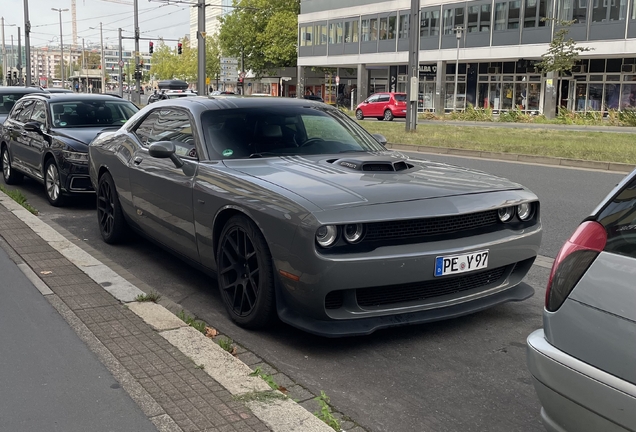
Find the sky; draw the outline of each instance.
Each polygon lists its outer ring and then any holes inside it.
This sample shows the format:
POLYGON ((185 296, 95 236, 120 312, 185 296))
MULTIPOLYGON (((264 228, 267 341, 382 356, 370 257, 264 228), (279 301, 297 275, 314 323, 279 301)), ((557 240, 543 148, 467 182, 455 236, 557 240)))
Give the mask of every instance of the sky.
MULTIPOLYGON (((118 28, 122 27, 122 36, 127 37, 134 37, 133 0, 76 0, 78 45, 81 45, 83 37, 87 45, 100 43, 99 22, 103 23, 104 45, 117 47, 118 43, 118 28)), ((188 4, 196 0, 178 0, 167 5, 168 0, 138 0, 140 37, 158 40, 161 36, 166 39, 179 39, 189 34, 189 8, 188 4)), ((59 44, 59 13, 50 8, 70 9, 62 14, 63 38, 65 45, 72 43, 71 0, 28 0, 31 29, 31 47, 39 47, 59 44)), ((10 44, 12 34, 14 42, 17 46, 17 26, 21 28, 23 46, 24 44, 24 0, 1 0, 0 15, 4 18, 5 43, 10 44), (15 27, 8 26, 16 23, 15 27)), ((125 49, 134 49, 134 40, 123 40, 125 49)), ((142 40, 140 44, 140 51, 148 51, 148 41, 142 40)), ((177 42, 165 42, 170 45, 177 42)))

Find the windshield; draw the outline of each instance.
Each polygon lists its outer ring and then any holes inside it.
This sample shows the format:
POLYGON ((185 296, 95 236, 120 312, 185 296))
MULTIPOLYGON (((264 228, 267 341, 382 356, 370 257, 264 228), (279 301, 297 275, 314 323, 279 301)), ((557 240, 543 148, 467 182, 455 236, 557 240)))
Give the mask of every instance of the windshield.
POLYGON ((138 111, 138 108, 130 102, 118 100, 109 101, 99 100, 88 100, 55 102, 50 103, 51 111, 51 117, 53 120, 53 127, 58 128, 92 127, 113 125, 118 126, 123 124, 138 111))
POLYGON ((297 155, 335 154, 346 152, 374 152, 386 150, 374 138, 356 123, 338 110, 325 107, 271 107, 267 107, 205 111, 202 115, 202 124, 206 144, 212 158, 227 159, 297 155))

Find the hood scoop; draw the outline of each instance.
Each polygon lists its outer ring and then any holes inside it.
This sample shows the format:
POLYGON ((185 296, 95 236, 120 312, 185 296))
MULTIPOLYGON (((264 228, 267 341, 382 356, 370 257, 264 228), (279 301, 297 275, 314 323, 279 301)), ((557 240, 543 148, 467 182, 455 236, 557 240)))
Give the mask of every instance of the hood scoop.
POLYGON ((392 172, 405 171, 414 167, 413 165, 402 160, 392 161, 373 160, 369 161, 345 158, 347 159, 333 159, 327 160, 328 163, 354 171, 375 172, 392 172))

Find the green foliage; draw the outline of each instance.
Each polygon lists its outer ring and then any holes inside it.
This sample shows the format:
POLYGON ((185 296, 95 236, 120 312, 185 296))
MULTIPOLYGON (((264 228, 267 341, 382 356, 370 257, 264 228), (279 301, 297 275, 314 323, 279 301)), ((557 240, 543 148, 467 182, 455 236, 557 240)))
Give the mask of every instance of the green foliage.
POLYGON ((81 66, 87 69, 99 69, 101 62, 101 56, 99 53, 86 50, 82 51, 82 57, 80 58, 81 66))
MULTIPOLYGON (((166 45, 162 39, 155 45, 152 60, 152 64, 150 72, 159 80, 180 79, 189 82, 196 82, 198 73, 198 49, 191 46, 189 39, 186 38, 182 40, 182 55, 177 54, 177 48, 166 45)), ((220 51, 218 41, 216 36, 206 36, 206 75, 213 81, 220 72, 220 51)))
POLYGON ((499 121, 502 122, 531 123, 534 122, 533 116, 529 114, 523 112, 515 108, 515 109, 509 111, 501 112, 499 116, 499 121))
POLYGON ((266 373, 262 371, 261 367, 257 367, 254 372, 250 373, 250 376, 258 376, 262 378, 272 389, 277 390, 280 388, 278 384, 273 379, 272 375, 266 373))
POLYGON ((476 121, 493 121, 493 114, 492 109, 488 108, 476 108, 471 104, 469 103, 464 111, 457 111, 449 114, 450 120, 476 121))
POLYGON ((152 302, 156 303, 160 300, 161 296, 160 294, 154 291, 149 292, 151 293, 147 293, 141 294, 136 297, 136 301, 141 302, 152 302))
POLYGON ((218 341, 219 346, 223 349, 229 353, 232 353, 234 349, 233 345, 233 341, 231 338, 225 337, 224 338, 220 338, 218 341))
POLYGON ((623 125, 629 126, 636 127, 636 110, 634 109, 624 109, 626 110, 621 111, 618 116, 620 121, 623 125))
POLYGON ((16 189, 10 190, 4 186, 0 184, 0 190, 26 209, 34 215, 38 215, 38 211, 29 204, 27 203, 27 199, 25 195, 21 191, 16 189))
POLYGON ((200 332, 205 334, 205 322, 198 320, 194 317, 187 315, 184 310, 181 310, 178 315, 179 318, 187 324, 200 332))
POLYGON ((319 411, 315 412, 314 415, 324 422, 329 426, 336 431, 341 431, 341 427, 339 422, 337 418, 333 414, 329 405, 331 399, 326 395, 324 391, 321 391, 321 395, 314 398, 318 403, 320 407, 319 411))
POLYGON ((569 27, 576 21, 559 21, 552 18, 544 18, 543 21, 554 21, 558 28, 550 44, 547 52, 542 55, 542 61, 535 65, 544 72, 556 72, 559 77, 565 72, 570 72, 578 60, 580 53, 590 51, 592 48, 577 46, 576 42, 571 38, 566 39, 569 33, 569 27))
POLYGON ((289 67, 296 66, 297 54, 297 17, 300 11, 300 0, 234 0, 235 9, 230 13, 220 18, 221 25, 219 33, 219 43, 224 56, 244 58, 244 70, 251 70, 258 76, 266 75, 268 70, 279 67, 289 67))

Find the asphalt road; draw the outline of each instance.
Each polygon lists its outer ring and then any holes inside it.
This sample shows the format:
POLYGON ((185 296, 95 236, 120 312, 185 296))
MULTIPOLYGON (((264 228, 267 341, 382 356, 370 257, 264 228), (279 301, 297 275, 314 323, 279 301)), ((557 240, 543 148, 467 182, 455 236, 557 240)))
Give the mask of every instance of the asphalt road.
MULTIPOLYGON (((467 317, 431 324, 379 331, 370 336, 332 340, 308 335, 280 323, 267 331, 249 332, 237 327, 225 316, 215 281, 141 238, 134 238, 125 245, 114 247, 102 242, 97 229, 93 200, 84 199, 65 209, 56 209, 49 206, 39 185, 29 181, 20 187, 45 219, 53 220, 136 275, 163 295, 182 305, 270 363, 277 369, 314 392, 325 391, 338 409, 371 431, 490 431, 494 432, 541 431, 539 407, 525 362, 525 337, 540 325, 544 290, 549 270, 535 265, 526 279, 538 291, 533 298, 521 303, 510 303, 467 317)), ((483 170, 512 179, 531 188, 541 198, 543 223, 545 228, 542 255, 554 257, 562 244, 578 224, 623 176, 619 174, 473 159, 426 155, 431 159, 483 170)), ((424 155, 413 154, 417 159, 424 155)))

